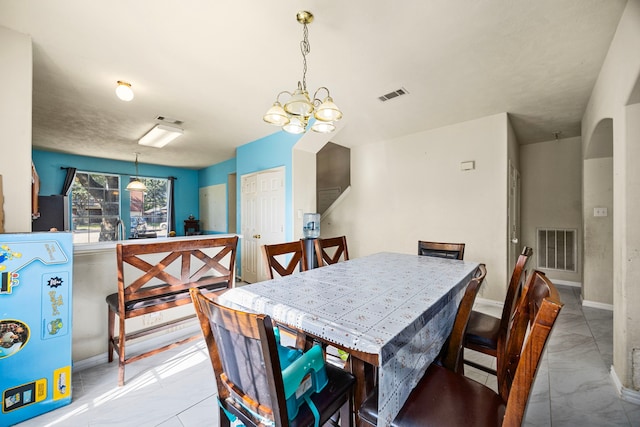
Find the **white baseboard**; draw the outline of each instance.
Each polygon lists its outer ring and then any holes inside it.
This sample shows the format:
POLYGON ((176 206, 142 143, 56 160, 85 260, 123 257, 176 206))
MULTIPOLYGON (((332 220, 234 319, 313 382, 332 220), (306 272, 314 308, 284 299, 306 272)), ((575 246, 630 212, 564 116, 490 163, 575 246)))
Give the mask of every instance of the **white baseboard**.
MULTIPOLYGON (((149 338, 127 344, 127 354, 134 354, 146 351, 180 339, 193 334, 197 334, 200 330, 198 320, 194 318, 193 322, 185 322, 185 324, 177 326, 169 332, 160 333, 149 338)), ((80 371, 98 366, 99 365, 108 363, 108 356, 106 352, 85 359, 73 362, 73 371, 80 371)), ((117 366, 117 353, 114 352, 114 362, 117 366)))
POLYGON ((563 285, 573 287, 582 287, 582 283, 580 282, 569 281, 563 280, 551 279, 552 282, 557 285, 563 285))
MULTIPOLYGON (((73 371, 76 372, 92 368, 102 364, 108 363, 108 357, 106 352, 102 354, 96 355, 82 360, 73 362, 73 371)), ((116 360, 117 354, 114 358, 114 363, 117 363, 117 358, 116 360)))
POLYGON ((640 405, 640 392, 635 390, 624 387, 618 377, 613 366, 611 366, 610 375, 613 381, 620 398, 625 401, 638 405, 640 405))
POLYGON ((603 303, 594 301, 584 300, 582 302, 582 306, 584 307, 588 307, 612 311, 614 310, 614 306, 611 304, 603 303))
POLYGON ((475 301, 480 304, 484 304, 501 308, 503 307, 503 302, 498 301, 490 299, 488 299, 477 297, 475 301))

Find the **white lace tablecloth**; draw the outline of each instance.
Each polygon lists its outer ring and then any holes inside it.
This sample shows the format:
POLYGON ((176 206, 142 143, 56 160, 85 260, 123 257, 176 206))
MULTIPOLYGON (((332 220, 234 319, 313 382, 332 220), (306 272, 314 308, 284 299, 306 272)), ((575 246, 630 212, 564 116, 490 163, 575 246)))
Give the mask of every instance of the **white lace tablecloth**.
POLYGON ((220 296, 220 303, 232 308, 267 314, 277 321, 288 324, 334 343, 364 352, 378 355, 379 426, 387 426, 393 420, 430 363, 434 360, 451 330, 457 309, 466 285, 479 263, 422 256, 392 253, 379 253, 288 276, 232 289, 220 296))

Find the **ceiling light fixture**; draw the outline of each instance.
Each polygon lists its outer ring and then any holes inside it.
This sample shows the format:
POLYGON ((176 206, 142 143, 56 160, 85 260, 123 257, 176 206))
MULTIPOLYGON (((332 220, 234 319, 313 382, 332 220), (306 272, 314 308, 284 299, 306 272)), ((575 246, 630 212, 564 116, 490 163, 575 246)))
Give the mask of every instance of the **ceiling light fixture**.
POLYGON ((138 173, 138 157, 139 153, 135 153, 136 157, 135 160, 135 164, 136 176, 134 180, 129 182, 129 183, 126 188, 126 190, 131 191, 147 191, 147 188, 145 184, 141 181, 140 181, 138 173))
POLYGON ((157 124, 138 141, 139 145, 144 145, 159 148, 163 147, 179 136, 183 134, 183 129, 165 125, 157 124))
POLYGON ((275 102, 263 117, 264 122, 278 126, 288 133, 299 134, 305 132, 311 115, 316 119, 311 129, 317 132, 324 133, 332 132, 335 128, 334 122, 342 119, 342 113, 331 98, 328 88, 322 86, 316 90, 311 101, 306 87, 307 55, 310 51, 310 46, 308 38, 308 24, 312 22, 314 18, 312 13, 307 11, 299 11, 296 16, 298 22, 303 25, 303 39, 300 44, 303 60, 303 73, 302 82, 298 81, 298 88, 292 93, 288 91, 283 91, 278 94, 275 102), (288 101, 282 106, 279 98, 284 94, 290 95, 288 101), (322 100, 317 98, 318 93, 322 90, 326 91, 326 97, 322 100))
POLYGON ((124 101, 130 101, 134 98, 134 94, 131 88, 131 84, 127 82, 121 81, 117 81, 116 94, 118 98, 124 101))

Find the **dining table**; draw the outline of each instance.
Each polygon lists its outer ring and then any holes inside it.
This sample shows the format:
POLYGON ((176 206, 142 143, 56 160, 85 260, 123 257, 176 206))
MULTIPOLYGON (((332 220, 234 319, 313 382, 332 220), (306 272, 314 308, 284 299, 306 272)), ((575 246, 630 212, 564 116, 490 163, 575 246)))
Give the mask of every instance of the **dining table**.
POLYGON ((219 303, 231 308, 269 315, 275 321, 302 331, 314 339, 348 352, 351 369, 356 378, 354 405, 357 409, 374 386, 378 386, 378 426, 389 426, 429 365, 434 361, 451 331, 458 308, 466 287, 480 264, 475 262, 388 252, 381 252, 270 280, 233 288, 218 297, 219 303))

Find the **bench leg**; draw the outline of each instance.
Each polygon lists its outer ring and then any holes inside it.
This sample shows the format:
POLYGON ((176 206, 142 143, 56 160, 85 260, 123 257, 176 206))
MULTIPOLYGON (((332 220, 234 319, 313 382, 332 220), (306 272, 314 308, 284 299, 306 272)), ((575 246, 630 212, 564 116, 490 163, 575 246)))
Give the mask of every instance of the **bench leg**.
POLYGON ((119 316, 120 318, 118 335, 119 333, 118 344, 118 348, 119 364, 118 385, 123 387, 125 380, 124 382, 125 374, 125 340, 126 336, 125 329, 125 319, 119 316))

